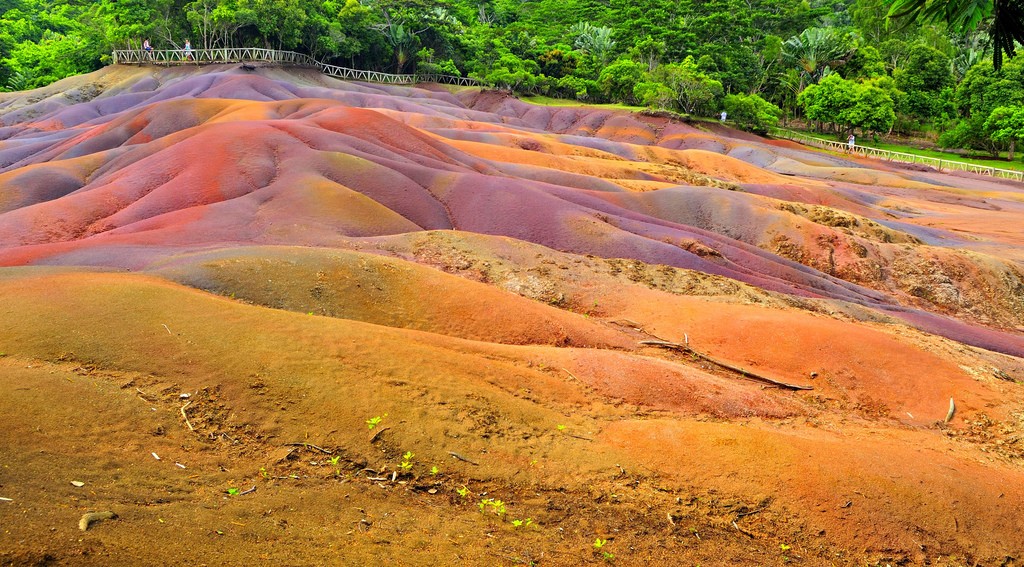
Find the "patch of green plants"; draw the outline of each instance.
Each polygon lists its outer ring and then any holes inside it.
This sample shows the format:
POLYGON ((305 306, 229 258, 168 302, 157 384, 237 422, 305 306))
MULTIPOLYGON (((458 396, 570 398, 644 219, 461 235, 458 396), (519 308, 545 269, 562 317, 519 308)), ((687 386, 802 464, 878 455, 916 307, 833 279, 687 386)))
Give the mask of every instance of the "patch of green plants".
POLYGON ((467 498, 470 492, 468 488, 469 487, 462 486, 464 487, 457 488, 456 491, 459 496, 464 499, 467 498))
POLYGON ((530 517, 525 519, 514 519, 510 522, 514 528, 521 528, 519 527, 527 528, 531 527, 534 523, 530 517))
POLYGON ((386 418, 388 414, 386 413, 381 416, 375 416, 368 419, 364 422, 367 424, 369 430, 373 429, 380 425, 384 418, 386 418))
POLYGON ((499 499, 488 498, 486 499, 481 499, 478 506, 482 514, 490 512, 499 517, 506 515, 506 506, 504 502, 499 499))
POLYGON ((412 468, 412 460, 415 455, 411 451, 407 451, 403 456, 402 462, 400 463, 400 467, 403 473, 409 473, 412 468))
POLYGON ((239 495, 241 491, 239 488, 235 487, 231 487, 226 490, 226 493, 231 496, 235 496, 239 495))
POLYGON ((437 476, 440 472, 439 468, 436 465, 431 467, 430 472, 431 476, 437 476))

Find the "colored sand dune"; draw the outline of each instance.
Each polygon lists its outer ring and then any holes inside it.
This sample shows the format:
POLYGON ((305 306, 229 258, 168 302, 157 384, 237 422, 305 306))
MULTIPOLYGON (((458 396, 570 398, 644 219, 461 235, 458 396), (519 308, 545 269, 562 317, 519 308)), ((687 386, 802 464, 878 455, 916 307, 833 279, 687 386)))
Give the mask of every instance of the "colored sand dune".
MULTIPOLYGON (((733 556, 748 564, 765 564, 785 538, 805 538, 808 561, 867 560, 924 561, 941 555, 988 560, 1021 552, 1009 521, 1022 511, 1024 324, 1024 185, 910 169, 765 140, 724 127, 587 107, 534 107, 502 93, 346 83, 303 70, 211 66, 200 69, 109 68, 36 91, 0 94, 0 318, 0 369, 10 378, 1 397, 15 418, 1 456, 24 464, 11 486, 32 486, 41 469, 70 465, 27 454, 34 418, 69 419, 88 438, 113 431, 93 456, 98 464, 127 460, 129 450, 180 453, 206 474, 198 491, 160 468, 133 473, 184 494, 166 514, 183 523, 196 503, 205 522, 222 521, 209 505, 216 482, 264 482, 270 509, 295 496, 294 479, 338 498, 345 489, 359 510, 382 505, 420 519, 412 499, 446 495, 453 505, 418 527, 403 526, 387 536, 413 550, 417 535, 454 523, 477 530, 455 489, 468 483, 481 493, 515 492, 516 505, 583 545, 595 536, 578 522, 584 513, 637 552, 627 563, 733 556), (93 421, 19 409, 44 403, 15 386, 21 383, 71 405, 78 398, 108 413, 93 421), (659 537, 628 529, 606 494, 627 494, 629 515, 657 508, 659 537), (406 450, 435 459, 452 475, 404 474, 391 462, 406 450), (274 458, 281 443, 307 439, 322 451, 345 458, 334 476, 321 474, 327 457, 299 443, 274 458), (388 432, 366 438, 366 418, 389 413, 388 432), (960 502, 962 519, 946 521, 943 500, 960 502), (151 442, 136 436, 130 421, 162 433, 151 442), (76 390, 75 376, 96 381, 95 391, 76 390), (239 460, 239 473, 217 462, 226 456, 239 460), (716 493, 749 505, 723 506, 716 493), (665 492, 636 488, 662 482, 665 492)), ((3 559, 27 563, 50 552, 29 538, 3 559)), ((541 530, 503 543, 552 549, 553 535, 541 530)), ((127 537, 106 543, 137 561, 148 556, 127 537)), ((456 544, 434 543, 421 557, 449 557, 456 544)), ((197 555, 187 550, 159 555, 166 562, 191 562, 197 555)), ((349 526, 316 542, 342 546, 349 526)), ((374 554, 365 541, 353 548, 352 562, 374 554)), ((480 546, 470 546, 470 563, 488 564, 480 546)), ((312 515, 298 514, 287 521, 309 530, 312 515)), ((285 564, 301 554, 280 542, 285 564)), ((260 560, 241 550, 226 563, 260 560)))

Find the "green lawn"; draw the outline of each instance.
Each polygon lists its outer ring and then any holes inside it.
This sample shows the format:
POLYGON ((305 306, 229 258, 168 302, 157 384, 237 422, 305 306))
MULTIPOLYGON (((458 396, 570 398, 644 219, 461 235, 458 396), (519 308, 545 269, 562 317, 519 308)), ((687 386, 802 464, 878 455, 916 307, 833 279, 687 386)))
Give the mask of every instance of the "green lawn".
POLYGON ((633 111, 640 111, 648 109, 645 107, 620 104, 588 104, 575 100, 554 98, 543 96, 522 96, 520 99, 525 102, 537 105, 550 106, 578 106, 596 108, 633 111))
POLYGON ((963 162, 1003 169, 1024 171, 1024 164, 1020 160, 1021 152, 1017 152, 1013 162, 1006 161, 1007 153, 1002 151, 999 159, 992 159, 976 155, 963 156, 956 154, 884 142, 875 142, 869 140, 862 142, 858 141, 858 145, 892 151, 900 152, 946 160, 963 162))

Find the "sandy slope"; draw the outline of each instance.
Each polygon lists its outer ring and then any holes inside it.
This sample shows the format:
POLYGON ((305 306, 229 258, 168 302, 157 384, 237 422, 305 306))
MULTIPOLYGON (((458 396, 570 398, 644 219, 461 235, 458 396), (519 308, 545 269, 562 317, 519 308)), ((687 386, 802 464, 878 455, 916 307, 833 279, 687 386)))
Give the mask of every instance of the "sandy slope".
POLYGON ((1024 377, 1019 233, 1020 185, 883 167, 737 133, 592 108, 537 108, 500 94, 343 83, 306 72, 212 67, 191 70, 113 67, 30 93, 0 94, 0 342, 0 489, 1 561, 14 564, 366 564, 386 556, 398 564, 698 564, 1018 564, 1024 554, 1016 523, 1024 508, 1024 377), (114 510, 120 517, 78 532, 81 513, 114 510), (660 348, 652 340, 685 345, 684 351, 660 348), (945 424, 950 397, 958 410, 945 424))

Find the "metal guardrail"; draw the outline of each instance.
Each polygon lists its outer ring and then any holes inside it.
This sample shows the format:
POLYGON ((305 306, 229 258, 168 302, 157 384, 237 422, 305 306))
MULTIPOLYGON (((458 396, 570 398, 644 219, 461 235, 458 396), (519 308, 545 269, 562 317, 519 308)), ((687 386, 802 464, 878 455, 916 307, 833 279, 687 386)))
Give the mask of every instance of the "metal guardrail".
POLYGON ((391 84, 412 84, 424 82, 444 83, 465 86, 479 86, 480 82, 472 78, 433 74, 396 74, 348 68, 322 63, 307 55, 295 52, 260 48, 214 48, 216 49, 166 50, 116 50, 112 52, 112 64, 194 65, 221 63, 264 62, 313 68, 325 74, 342 79, 391 84))
POLYGON ((892 162, 908 163, 928 165, 935 168, 939 171, 961 171, 1020 181, 1024 181, 1024 171, 1003 169, 969 163, 930 157, 857 145, 852 146, 843 142, 818 138, 797 132, 780 128, 771 128, 770 133, 773 137, 789 139, 801 143, 843 153, 851 153, 892 162))

